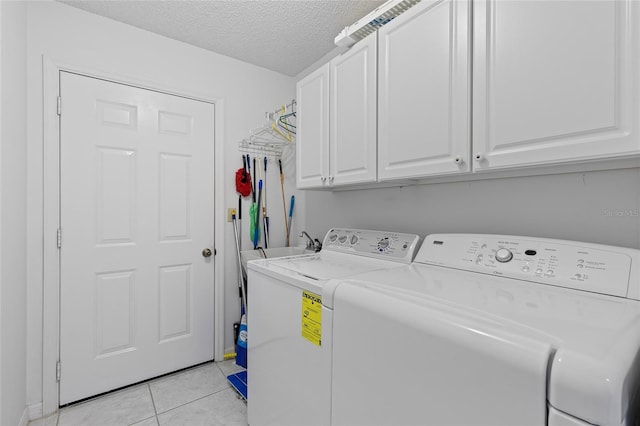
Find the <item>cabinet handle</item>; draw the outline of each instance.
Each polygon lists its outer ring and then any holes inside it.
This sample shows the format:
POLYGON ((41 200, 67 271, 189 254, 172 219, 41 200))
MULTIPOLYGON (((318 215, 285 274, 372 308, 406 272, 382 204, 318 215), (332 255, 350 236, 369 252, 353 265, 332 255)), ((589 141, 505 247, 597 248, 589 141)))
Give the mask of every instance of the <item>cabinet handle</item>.
POLYGON ((484 159, 484 155, 481 153, 476 153, 474 156, 475 160, 478 161, 482 161, 484 159))
POLYGON ((457 164, 462 164, 463 162, 462 158, 458 156, 454 158, 454 162, 457 164))
POLYGON ((334 179, 334 177, 333 176, 329 176, 329 180, 331 183, 334 179))
POLYGON ((326 177, 322 176, 320 178, 321 182, 325 182, 326 181, 326 177))

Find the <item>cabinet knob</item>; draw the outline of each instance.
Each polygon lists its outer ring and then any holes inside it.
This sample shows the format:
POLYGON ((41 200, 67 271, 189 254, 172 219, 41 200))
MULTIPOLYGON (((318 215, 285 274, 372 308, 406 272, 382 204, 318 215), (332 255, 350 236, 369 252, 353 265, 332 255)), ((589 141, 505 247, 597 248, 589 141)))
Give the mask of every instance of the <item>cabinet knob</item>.
POLYGON ((457 155, 454 159, 454 162, 457 164, 462 164, 463 162, 462 158, 458 156, 457 155))
POLYGON ((324 182, 326 181, 326 177, 322 176, 321 175, 320 179, 323 183, 324 182))
POLYGON ((477 161, 481 161, 485 158, 484 157, 483 153, 476 153, 474 156, 475 160, 477 161))
POLYGON ((329 180, 331 183, 334 179, 334 177, 333 176, 329 176, 329 180))

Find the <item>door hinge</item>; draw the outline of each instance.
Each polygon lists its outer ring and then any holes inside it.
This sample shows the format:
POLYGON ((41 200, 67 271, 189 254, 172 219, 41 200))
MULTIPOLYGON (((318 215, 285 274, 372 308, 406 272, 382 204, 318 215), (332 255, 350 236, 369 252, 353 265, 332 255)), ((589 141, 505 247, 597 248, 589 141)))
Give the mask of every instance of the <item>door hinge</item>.
POLYGON ((57 361, 56 366, 56 382, 60 382, 61 376, 61 362, 59 361, 57 361))
POLYGON ((61 98, 59 95, 57 98, 57 115, 61 116, 61 98))
POLYGON ((57 248, 61 248, 62 238, 62 233, 61 228, 58 228, 57 231, 57 248))

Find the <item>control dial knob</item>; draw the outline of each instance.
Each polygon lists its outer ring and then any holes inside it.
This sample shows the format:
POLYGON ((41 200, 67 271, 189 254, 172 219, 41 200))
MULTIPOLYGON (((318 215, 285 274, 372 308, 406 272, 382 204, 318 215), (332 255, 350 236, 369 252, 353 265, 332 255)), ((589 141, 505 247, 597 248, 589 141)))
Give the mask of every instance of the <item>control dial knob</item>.
POLYGON ((509 262, 513 257, 513 255, 511 251, 505 248, 501 248, 496 251, 495 255, 495 259, 499 262, 504 263, 509 262))
POLYGON ((378 250, 380 251, 384 251, 389 248, 390 244, 388 237, 385 237, 378 242, 378 250))

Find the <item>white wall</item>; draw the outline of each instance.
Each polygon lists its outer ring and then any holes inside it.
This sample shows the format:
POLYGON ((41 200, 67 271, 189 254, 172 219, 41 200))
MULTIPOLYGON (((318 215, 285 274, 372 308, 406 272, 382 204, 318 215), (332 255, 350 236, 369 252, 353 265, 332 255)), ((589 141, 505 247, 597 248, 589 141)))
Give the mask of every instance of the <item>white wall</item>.
POLYGON ((526 177, 497 179, 344 192, 307 192, 306 222, 315 235, 323 235, 330 227, 339 226, 416 233, 422 236, 433 233, 449 232, 506 234, 555 238, 640 248, 640 168, 526 177))
POLYGON ((0 91, 1 95, 0 114, 0 322, 0 425, 15 425, 25 422, 26 380, 26 200, 27 161, 26 140, 27 133, 26 116, 26 4, 19 2, 0 2, 0 91))
MULTIPOLYGON (((54 63, 78 66, 103 73, 146 82, 151 86, 171 89, 176 92, 198 94, 207 98, 224 99, 224 111, 217 110, 215 114, 223 114, 224 135, 215 143, 224 145, 225 170, 216 170, 216 178, 225 180, 225 205, 216 207, 216 214, 226 215, 226 208, 237 206, 237 196, 235 192, 234 173, 242 164, 237 142, 248 135, 250 129, 263 124, 266 111, 272 111, 295 97, 295 82, 292 78, 172 40, 79 10, 57 2, 28 2, 28 55, 29 123, 28 154, 29 164, 28 205, 29 243, 28 286, 28 367, 27 390, 28 403, 33 404, 42 400, 41 388, 42 384, 42 243, 42 130, 42 54, 54 63)), ((239 320, 239 304, 237 288, 235 250, 232 227, 230 223, 225 228, 225 247, 217 247, 219 255, 223 249, 225 256, 225 348, 233 348, 232 322, 239 320)), ((276 201, 272 201, 273 235, 283 235, 282 208, 276 209, 276 201)), ((279 195, 279 178, 274 165, 269 172, 270 189, 269 200, 279 195)), ((295 176, 289 172, 286 183, 289 190, 295 187, 295 176)), ((285 162, 285 169, 291 171, 294 162, 285 162)), ((302 217, 301 204, 297 213, 302 217)), ((245 248, 250 240, 245 236, 245 248)), ((243 230, 248 234, 248 225, 243 230)))

